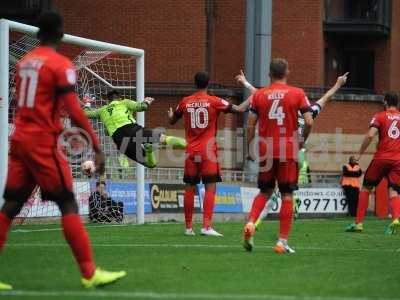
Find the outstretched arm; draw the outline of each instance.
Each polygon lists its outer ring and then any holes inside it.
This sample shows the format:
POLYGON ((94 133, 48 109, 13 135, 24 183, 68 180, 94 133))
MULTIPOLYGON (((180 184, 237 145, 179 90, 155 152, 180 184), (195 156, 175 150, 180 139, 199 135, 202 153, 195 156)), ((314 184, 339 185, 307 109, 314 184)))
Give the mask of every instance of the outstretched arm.
POLYGON ((250 105, 250 98, 251 96, 248 98, 239 105, 237 106, 239 110, 239 112, 246 112, 248 109, 250 105))
POLYGON ((232 104, 231 104, 225 112, 226 113, 241 113, 243 112, 240 107, 240 104, 239 106, 232 104))
POLYGON ((359 150, 358 156, 356 157, 357 161, 360 160, 360 159, 367 149, 372 141, 375 135, 377 134, 378 130, 376 127, 370 127, 369 131, 366 134, 359 150))
POLYGON ((127 109, 133 112, 141 112, 146 111, 155 100, 155 99, 150 97, 146 97, 143 101, 139 102, 127 99, 122 100, 125 105, 127 109))
POLYGON ((100 109, 93 109, 87 108, 85 105, 84 110, 84 114, 90 119, 96 119, 100 117, 100 109))
POLYGON ((323 108, 333 95, 346 83, 349 72, 347 72, 343 75, 338 77, 336 82, 334 86, 323 95, 317 102, 320 106, 322 108, 323 108))
POLYGON ((87 96, 84 96, 81 101, 84 105, 84 107, 83 105, 85 115, 90 119, 96 119, 100 117, 100 109, 91 109, 91 103, 94 99, 87 96))

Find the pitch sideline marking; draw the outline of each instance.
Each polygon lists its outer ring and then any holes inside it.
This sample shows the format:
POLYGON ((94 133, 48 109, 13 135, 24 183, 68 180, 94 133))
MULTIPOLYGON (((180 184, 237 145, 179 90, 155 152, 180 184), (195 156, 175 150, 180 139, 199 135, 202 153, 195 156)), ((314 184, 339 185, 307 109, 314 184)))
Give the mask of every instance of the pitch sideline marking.
MULTIPOLYGON (((51 228, 33 229, 15 229, 10 232, 17 233, 30 233, 39 232, 56 231, 60 231, 63 229, 60 227, 56 227, 58 228, 51 228)), ((89 229, 95 228, 114 227, 123 227, 130 226, 130 224, 104 224, 106 225, 101 225, 85 226, 85 228, 91 228, 89 229)))
MULTIPOLYGON (((205 300, 212 299, 233 299, 256 300, 260 299, 269 300, 347 300, 370 300, 378 298, 362 297, 319 296, 301 296, 279 295, 257 294, 228 294, 198 293, 168 293, 146 292, 125 292, 91 291, 46 291, 24 290, 15 290, 11 291, 0 291, 0 296, 5 296, 16 297, 20 296, 33 297, 61 297, 59 296, 70 297, 97 298, 103 298, 112 297, 136 299, 138 298, 143 299, 201 299, 205 300)), ((379 300, 395 300, 388 298, 379 298, 379 300)))
MULTIPOLYGON (((11 232, 16 233, 31 233, 36 232, 57 231, 61 231, 62 229, 61 225, 60 227, 52 228, 31 229, 19 229, 19 228, 11 230, 11 232)), ((85 228, 96 229, 96 228, 115 227, 119 227, 138 226, 142 226, 142 224, 130 223, 126 223, 128 224, 113 224, 93 225, 85 225, 85 228)), ((152 223, 147 223, 144 225, 178 225, 183 223, 171 222, 150 222, 152 223)))
MULTIPOLYGON (((108 243, 93 243, 92 245, 96 247, 145 247, 168 248, 224 248, 222 249, 231 248, 242 248, 238 245, 216 244, 212 245, 213 244, 166 244, 144 243, 131 244, 127 243, 114 243, 116 244, 108 243)), ((400 248, 398 249, 374 249, 352 248, 335 248, 313 247, 296 247, 295 249, 303 250, 320 251, 342 251, 365 252, 385 252, 389 253, 400 252, 400 248)), ((68 244, 64 243, 8 243, 6 247, 68 247, 68 244)), ((272 249, 272 246, 258 246, 255 248, 264 249, 272 249)))
MULTIPOLYGON (((11 230, 11 232, 16 233, 32 233, 37 232, 58 231, 62 231, 61 225, 60 227, 52 228, 30 229, 19 229, 19 228, 11 230)), ((143 226, 138 224, 133 223, 129 223, 127 224, 113 224, 91 225, 85 225, 85 228, 90 229, 102 228, 111 227, 120 227, 139 226, 143 226)), ((184 223, 176 222, 153 222, 149 223, 144 224, 148 226, 157 225, 181 225, 184 223)), ((319 219, 301 219, 302 222, 308 222, 312 221, 319 220, 319 219)), ((279 221, 277 220, 269 220, 270 223, 276 223, 279 221)), ((381 220, 369 220, 369 222, 378 222, 381 220)), ((381 236, 381 234, 368 234, 371 235, 377 235, 381 236)), ((327 219, 321 219, 321 220, 325 221, 327 219)))

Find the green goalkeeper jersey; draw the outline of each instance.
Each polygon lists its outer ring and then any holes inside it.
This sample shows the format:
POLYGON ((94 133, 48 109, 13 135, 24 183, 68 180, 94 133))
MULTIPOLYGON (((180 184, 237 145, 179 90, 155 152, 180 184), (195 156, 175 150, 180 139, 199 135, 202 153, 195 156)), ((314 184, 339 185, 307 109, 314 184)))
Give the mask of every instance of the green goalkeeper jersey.
POLYGON ((106 105, 96 109, 90 109, 86 108, 85 111, 86 116, 90 119, 100 119, 103 123, 106 128, 109 135, 112 136, 116 130, 128 124, 132 124, 136 123, 136 121, 133 114, 137 112, 146 111, 149 105, 145 102, 138 102, 127 99, 122 100, 115 100, 106 105))

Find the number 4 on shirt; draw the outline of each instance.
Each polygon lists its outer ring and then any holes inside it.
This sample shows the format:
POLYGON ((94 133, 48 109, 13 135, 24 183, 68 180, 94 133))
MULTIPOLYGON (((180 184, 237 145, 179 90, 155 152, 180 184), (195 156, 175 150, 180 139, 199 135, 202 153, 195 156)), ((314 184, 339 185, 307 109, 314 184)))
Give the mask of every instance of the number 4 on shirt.
POLYGON ((278 105, 280 100, 274 100, 271 106, 268 114, 268 118, 272 120, 277 120, 277 124, 281 126, 283 123, 285 117, 285 113, 283 111, 283 107, 278 105))

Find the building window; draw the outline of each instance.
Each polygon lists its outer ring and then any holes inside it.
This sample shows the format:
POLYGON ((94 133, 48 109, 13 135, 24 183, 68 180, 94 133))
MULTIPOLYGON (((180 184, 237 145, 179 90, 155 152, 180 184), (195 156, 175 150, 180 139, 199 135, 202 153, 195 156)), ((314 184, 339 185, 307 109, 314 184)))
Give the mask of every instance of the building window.
POLYGON ((324 31, 330 34, 360 34, 372 36, 389 36, 391 27, 392 4, 392 0, 325 0, 325 8, 324 31))
POLYGON ((363 50, 342 50, 340 61, 342 62, 342 70, 350 72, 349 80, 348 84, 349 88, 374 90, 374 72, 375 56, 373 51, 363 50))
POLYGON ((52 0, 19 0, 7 1, 1 0, 0 11, 0 18, 4 18, 33 25, 37 25, 36 24, 38 17, 43 11, 51 8, 52 0))
POLYGON ((333 44, 325 49, 325 85, 329 86, 336 80, 337 76, 346 72, 351 72, 346 85, 346 92, 351 93, 369 93, 374 92, 375 88, 374 84, 375 64, 375 53, 371 50, 358 49, 353 47, 347 49, 342 47, 343 44, 339 43, 337 45, 333 44))
POLYGON ((378 0, 353 0, 351 1, 345 1, 345 18, 348 19, 354 19, 373 20, 377 20, 378 18, 378 0))

